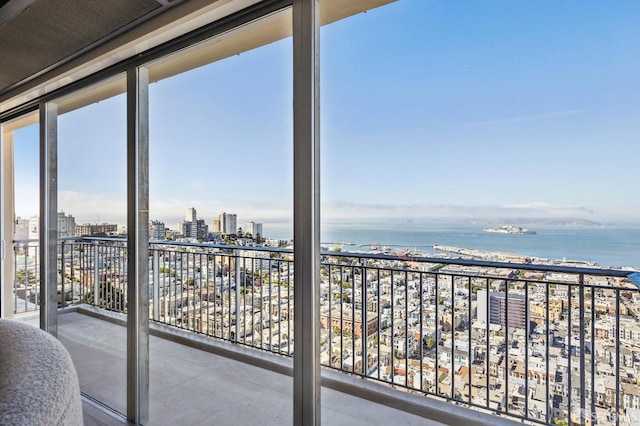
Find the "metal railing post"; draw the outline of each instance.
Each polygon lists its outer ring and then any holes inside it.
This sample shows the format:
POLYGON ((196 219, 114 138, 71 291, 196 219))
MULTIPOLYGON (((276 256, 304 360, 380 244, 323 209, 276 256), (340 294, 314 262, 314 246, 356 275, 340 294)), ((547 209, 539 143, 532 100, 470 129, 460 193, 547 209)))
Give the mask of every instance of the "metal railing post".
POLYGON ((158 250, 154 248, 153 253, 153 282, 151 283, 153 290, 152 300, 153 312, 153 321, 159 321, 159 304, 160 294, 159 261, 158 250))
POLYGON ((240 309, 241 291, 240 291, 242 280, 241 281, 240 261, 240 257, 237 250, 234 250, 235 260, 235 308, 236 314, 235 333, 233 341, 237 342, 239 341, 240 323, 240 309))
POLYGON ((617 288, 614 293, 616 297, 615 304, 615 315, 616 319, 615 336, 615 393, 614 391, 615 399, 615 422, 616 426, 620 425, 620 402, 621 394, 620 390, 621 386, 620 375, 620 308, 620 289, 617 288))
POLYGON ((99 257, 99 250, 98 241, 94 241, 94 249, 93 247, 94 254, 93 258, 94 274, 94 305, 99 307, 99 261, 98 263, 99 257))
MULTIPOLYGON (((367 348, 368 342, 368 317, 367 294, 367 270, 366 259, 361 259, 361 304, 362 326, 362 354, 363 374, 366 376, 368 372, 368 352, 367 348)), ((353 287, 355 290, 355 285, 353 287)), ((354 340, 355 342, 355 335, 354 340)))
MULTIPOLYGON (((34 247, 34 269, 35 281, 33 286, 34 296, 34 303, 36 307, 36 310, 39 310, 40 304, 39 270, 40 267, 39 262, 39 246, 34 247)), ((28 277, 28 273, 25 277, 25 311, 28 311, 28 301, 26 296, 29 286, 28 277)), ((24 262, 25 272, 28 271, 28 261, 27 254, 25 254, 24 262)), ((26 250, 28 250, 28 243, 26 243, 26 250)), ((28 251, 24 252, 28 254, 28 251)))
POLYGON ((66 304, 65 283, 65 247, 65 246, 65 240, 61 241, 61 307, 65 308, 66 304))
MULTIPOLYGON (((580 350, 579 354, 580 360, 580 424, 585 426, 586 406, 586 400, 585 395, 587 391, 586 386, 585 359, 585 312, 584 289, 584 274, 580 274, 579 279, 579 307, 580 305, 579 314, 579 326, 580 334, 579 338, 580 350)), ((591 354, 592 360, 593 358, 593 354, 591 354)))

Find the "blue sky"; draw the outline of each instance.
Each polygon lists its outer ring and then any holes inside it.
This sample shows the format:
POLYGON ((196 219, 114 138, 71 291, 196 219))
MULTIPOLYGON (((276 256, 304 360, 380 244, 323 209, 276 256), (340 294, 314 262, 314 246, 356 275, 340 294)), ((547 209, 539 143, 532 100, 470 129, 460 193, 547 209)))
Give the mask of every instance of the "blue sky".
MULTIPOLYGON (((640 221, 640 170, 637 166, 640 149, 640 1, 456 1, 401 0, 390 5, 323 27, 321 42, 322 217, 326 221, 430 220, 442 218, 575 217, 616 223, 640 221)), ((289 38, 151 85, 151 216, 173 226, 192 205, 208 223, 222 211, 237 213, 239 223, 251 220, 269 223, 292 221, 292 135, 291 42, 289 38)), ((125 221, 125 99, 120 95, 60 117, 60 206, 82 221, 125 221)), ((37 189, 36 128, 16 133, 16 214, 29 217, 37 208, 29 194, 37 189)))

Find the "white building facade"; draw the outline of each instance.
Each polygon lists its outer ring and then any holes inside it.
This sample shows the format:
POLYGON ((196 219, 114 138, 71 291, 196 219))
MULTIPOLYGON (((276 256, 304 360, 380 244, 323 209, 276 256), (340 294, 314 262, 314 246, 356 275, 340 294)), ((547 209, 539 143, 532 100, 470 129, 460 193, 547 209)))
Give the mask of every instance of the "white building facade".
POLYGON ((71 214, 67 215, 62 211, 57 213, 58 237, 73 237, 75 234, 75 230, 76 224, 75 219, 71 214))
POLYGON ((251 234, 254 238, 258 236, 258 235, 263 236, 262 229, 262 224, 251 221, 252 222, 245 223, 242 227, 244 233, 247 234, 251 234))

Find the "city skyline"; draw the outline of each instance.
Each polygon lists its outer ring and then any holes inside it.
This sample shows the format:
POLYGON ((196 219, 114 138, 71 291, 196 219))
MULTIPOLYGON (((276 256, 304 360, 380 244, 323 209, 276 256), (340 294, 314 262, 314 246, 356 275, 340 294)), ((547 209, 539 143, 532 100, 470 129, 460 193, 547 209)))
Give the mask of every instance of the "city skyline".
MULTIPOLYGON (((486 3, 402 0, 322 28, 321 46, 322 219, 327 222, 496 218, 578 218, 615 224, 640 223, 640 201, 635 196, 640 180, 635 162, 640 154, 637 129, 640 58, 640 5, 629 2, 591 3, 588 7, 576 2, 525 4, 493 1, 486 3)), ((292 223, 292 134, 291 39, 285 39, 159 82, 150 86, 150 218, 172 223, 179 221, 185 206, 194 206, 208 222, 222 211, 235 211, 242 222, 292 223)), ((123 95, 59 116, 59 209, 76 212, 78 220, 126 222, 125 99, 123 95)), ((16 132, 16 216, 37 212, 37 125, 16 132)))
MULTIPOLYGON (((58 348, 74 365, 63 366, 73 394, 82 393, 85 418, 133 423, 344 424, 507 423, 634 425, 640 418, 640 174, 640 0, 482 0, 334 0, 183 2, 159 1, 126 5, 129 9, 77 7, 88 19, 50 19, 51 4, 31 5, 13 22, 42 42, 55 33, 46 52, 33 48, 42 66, 14 53, 17 84, 7 83, 2 126, 3 234, 2 317, 35 325, 59 341, 58 348)), ((23 410, 40 418, 52 417, 47 392, 23 410)), ((28 358, 39 352, 24 344, 28 358)))

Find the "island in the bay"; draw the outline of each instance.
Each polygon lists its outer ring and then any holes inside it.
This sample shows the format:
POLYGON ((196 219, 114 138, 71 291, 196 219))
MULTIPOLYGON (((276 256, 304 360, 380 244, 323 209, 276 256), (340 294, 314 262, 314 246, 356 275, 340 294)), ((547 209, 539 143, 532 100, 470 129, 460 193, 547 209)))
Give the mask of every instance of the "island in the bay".
POLYGON ((533 235, 537 233, 532 230, 526 229, 518 226, 508 225, 498 226, 500 227, 488 228, 484 228, 483 231, 489 233, 515 234, 524 234, 533 235))

